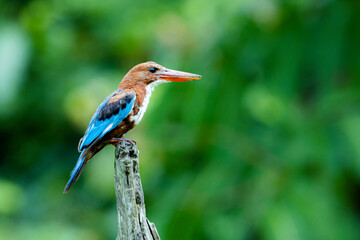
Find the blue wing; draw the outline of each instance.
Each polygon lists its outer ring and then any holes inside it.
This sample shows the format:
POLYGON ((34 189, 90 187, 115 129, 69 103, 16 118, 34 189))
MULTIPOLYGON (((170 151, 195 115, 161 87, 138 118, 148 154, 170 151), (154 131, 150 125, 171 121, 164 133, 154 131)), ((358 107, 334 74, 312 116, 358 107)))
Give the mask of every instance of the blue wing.
POLYGON ((87 130, 84 136, 80 141, 79 145, 78 150, 81 151, 88 146, 98 139, 101 139, 104 135, 112 130, 118 126, 129 114, 133 107, 135 102, 136 96, 135 92, 131 90, 117 90, 110 95, 100 104, 92 118, 89 125, 87 130))

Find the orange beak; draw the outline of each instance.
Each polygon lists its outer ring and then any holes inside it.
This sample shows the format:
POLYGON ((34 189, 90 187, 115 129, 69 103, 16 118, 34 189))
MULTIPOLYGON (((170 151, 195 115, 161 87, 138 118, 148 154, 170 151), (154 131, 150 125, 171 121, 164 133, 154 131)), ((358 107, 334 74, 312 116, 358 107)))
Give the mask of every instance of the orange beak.
POLYGON ((190 73, 179 71, 169 69, 165 69, 165 70, 157 74, 160 78, 159 80, 163 80, 175 82, 181 82, 192 81, 201 79, 202 76, 200 75, 190 73))

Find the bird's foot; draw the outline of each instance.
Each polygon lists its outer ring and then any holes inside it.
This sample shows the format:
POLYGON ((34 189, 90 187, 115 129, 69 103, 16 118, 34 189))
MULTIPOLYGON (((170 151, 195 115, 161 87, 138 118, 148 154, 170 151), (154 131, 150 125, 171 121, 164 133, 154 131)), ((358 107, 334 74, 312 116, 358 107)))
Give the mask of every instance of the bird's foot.
POLYGON ((123 138, 112 138, 110 141, 111 144, 115 146, 120 142, 123 141, 129 142, 133 144, 136 144, 136 141, 134 140, 123 138))

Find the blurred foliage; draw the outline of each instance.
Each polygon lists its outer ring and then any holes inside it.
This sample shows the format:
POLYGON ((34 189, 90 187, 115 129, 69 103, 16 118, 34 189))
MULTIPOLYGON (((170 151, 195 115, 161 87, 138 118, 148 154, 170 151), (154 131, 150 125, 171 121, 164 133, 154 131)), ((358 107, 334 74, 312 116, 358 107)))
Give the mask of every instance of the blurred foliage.
POLYGON ((123 75, 134 65, 144 61, 153 60, 169 68, 202 74, 204 78, 198 82, 160 86, 154 92, 147 112, 141 124, 126 136, 136 140, 141 154, 141 171, 146 200, 148 218, 155 223, 163 239, 345 239, 360 239, 360 14, 360 2, 347 0, 292 0, 288 1, 258 0, 119 1, 115 0, 18 0, 8 1, 0 0, 0 130, 1 134, 0 189, 0 239, 114 239, 118 230, 113 182, 113 146, 107 147, 90 162, 79 180, 66 196, 61 192, 78 157, 77 144, 98 104, 117 87, 123 75))

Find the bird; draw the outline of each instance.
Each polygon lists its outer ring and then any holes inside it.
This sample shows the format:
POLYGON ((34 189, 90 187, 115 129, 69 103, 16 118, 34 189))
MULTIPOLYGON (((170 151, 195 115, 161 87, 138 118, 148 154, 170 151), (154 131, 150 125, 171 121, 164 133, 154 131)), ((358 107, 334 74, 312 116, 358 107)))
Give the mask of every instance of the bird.
POLYGON ((117 90, 111 93, 98 107, 92 118, 84 135, 80 140, 78 145, 79 157, 67 183, 64 189, 65 194, 78 179, 88 161, 96 154, 107 145, 111 144, 115 146, 122 141, 128 141, 134 143, 134 140, 123 138, 126 133, 140 123, 148 106, 151 95, 155 87, 162 83, 173 82, 181 82, 192 81, 201 79, 201 75, 174 70, 168 69, 157 63, 150 61, 135 66, 124 76, 119 85, 117 90))

